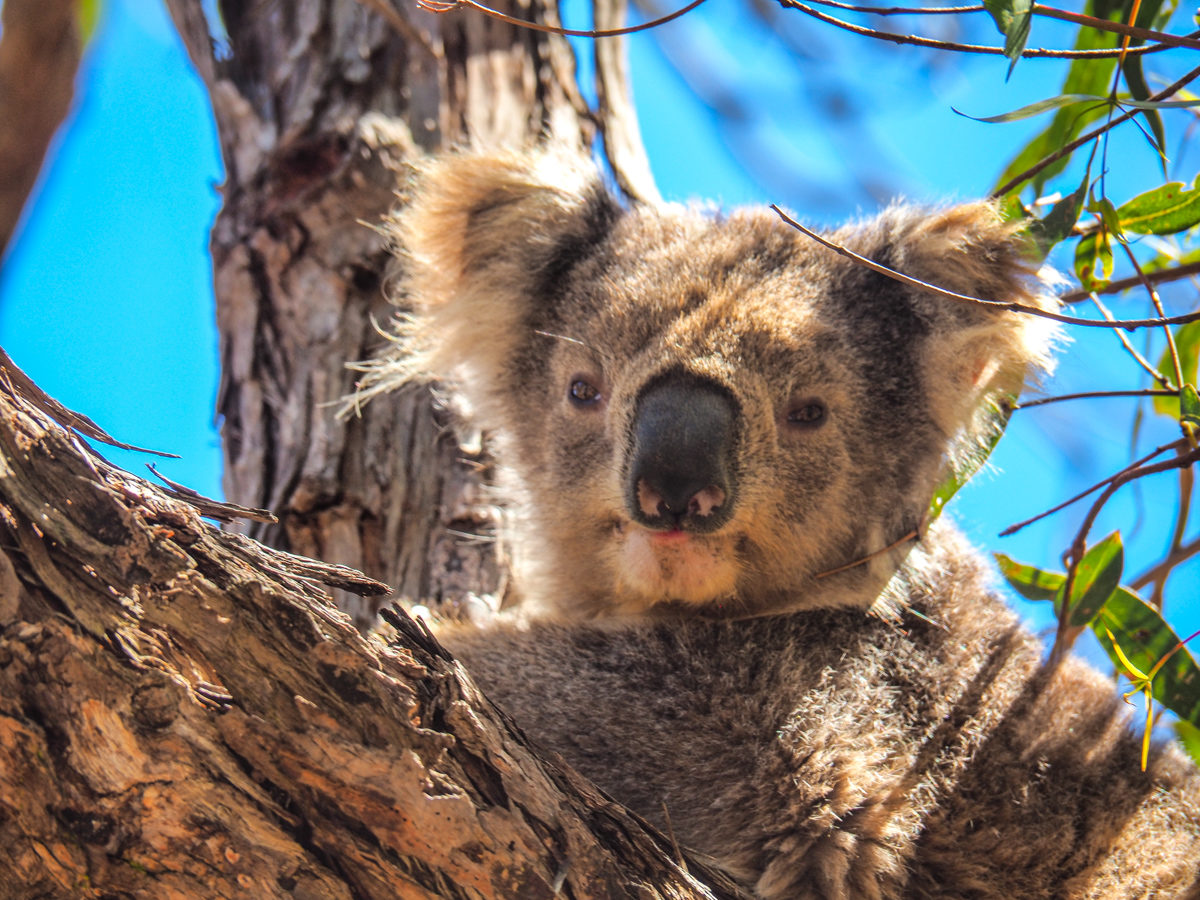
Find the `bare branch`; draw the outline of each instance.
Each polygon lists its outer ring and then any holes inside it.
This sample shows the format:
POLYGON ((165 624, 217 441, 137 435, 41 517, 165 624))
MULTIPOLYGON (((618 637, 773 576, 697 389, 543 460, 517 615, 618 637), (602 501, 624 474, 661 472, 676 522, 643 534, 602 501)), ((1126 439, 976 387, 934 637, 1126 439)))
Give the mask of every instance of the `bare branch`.
MULTIPOLYGON (((953 52, 995 55, 1003 55, 1005 51, 1002 47, 943 41, 911 34, 905 35, 893 32, 887 32, 853 24, 821 12, 796 0, 776 0, 781 6, 802 12, 825 23, 862 36, 897 44, 917 46, 953 52)), ((1056 58, 1061 59, 1112 58, 1120 55, 1120 49, 1088 50, 1063 50, 1044 48, 1025 48, 1020 55, 1024 58, 1056 58)), ((1169 36, 1175 45, 1200 47, 1200 41, 1185 37, 1169 36)), ((836 5, 826 2, 821 5, 836 5)))
MULTIPOLYGON (((1126 55, 1140 55, 1161 51, 1184 42, 1191 47, 1200 35, 1200 31, 1181 37, 1165 33, 1136 28, 1107 20, 1067 13, 1053 8, 1034 4, 1032 14, 1077 22, 1100 30, 1114 32, 1130 37, 1157 41, 1152 44, 1128 50, 1126 55)), ((983 5, 940 7, 875 7, 845 3, 838 0, 808 0, 812 4, 847 11, 882 16, 905 15, 960 15, 986 11, 983 5)), ((1082 50, 1040 50, 1034 48, 1025 50, 1022 56, 1070 55, 1063 58, 1118 58, 1122 52, 1120 48, 1082 50)), ((977 45, 960 45, 974 52, 985 52, 977 45)), ((881 37, 886 33, 874 31, 873 37, 881 37)), ((947 44, 940 49, 957 49, 947 44)), ((986 52, 998 52, 993 48, 986 52)))
POLYGON ((1133 397, 1178 396, 1178 390, 1158 389, 1146 389, 1142 390, 1121 390, 1084 392, 1060 395, 1035 399, 1017 404, 1013 409, 1025 409, 1069 400, 1116 397, 1133 397))
MULTIPOLYGON (((662 200, 655 184, 641 135, 632 95, 624 40, 598 41, 594 44, 597 99, 597 119, 603 135, 605 151, 621 190, 638 201, 651 203, 662 200)), ((596 30, 601 33, 616 31, 628 12, 626 0, 612 0, 594 4, 596 30)))
POLYGON ((1130 587, 1136 591, 1156 581, 1162 576, 1180 564, 1200 553, 1200 536, 1191 541, 1181 545, 1170 553, 1164 560, 1139 575, 1129 583, 1130 587))
POLYGON ((1000 537, 1007 537, 1075 503, 1094 492, 1100 489, 1125 473, 1135 469, 1157 456, 1169 450, 1185 446, 1183 439, 1161 446, 1118 472, 1094 484, 1070 498, 1035 516, 1006 528, 1000 532, 1000 537))
MULTIPOLYGON (((1112 478, 1101 494, 1093 503, 1084 519, 1068 552, 1069 562, 1063 596, 1067 599, 1060 610, 1057 633, 1051 652, 1051 659, 1060 658, 1068 650, 1073 639, 1072 632, 1078 632, 1069 625, 1069 604, 1079 564, 1085 553, 1087 537, 1101 510, 1119 488, 1134 480, 1151 475, 1173 470, 1187 468, 1200 459, 1200 449, 1192 449, 1182 453, 1182 447, 1180 454, 1174 459, 1154 464, 1128 468, 1112 478)), ((1185 446, 1187 442, 1179 442, 1185 446)))
POLYGON ((1122 35, 1127 39, 1132 38, 1168 46, 1186 47, 1194 49, 1200 48, 1200 42, 1193 36, 1180 36, 1086 15, 1033 3, 1033 14, 1070 22, 1086 27, 1122 35))
POLYGON ((430 43, 429 39, 406 18, 387 0, 357 0, 360 4, 374 11, 384 18, 392 28, 409 42, 423 49, 429 57, 436 60, 442 58, 442 52, 430 43))
POLYGON ((596 38, 615 37, 652 29, 681 17, 702 4, 706 0, 694 0, 684 7, 654 20, 636 25, 612 29, 578 30, 543 24, 516 18, 484 5, 474 0, 417 0, 418 6, 431 12, 444 13, 462 6, 473 8, 487 15, 513 25, 537 31, 565 36, 596 38))
MULTIPOLYGON (((1177 392, 1180 386, 1175 384, 1171 380, 1156 369, 1131 343, 1123 331, 1117 330, 1113 332, 1118 338, 1124 349, 1138 364, 1145 371, 1165 390, 1177 392)), ((1107 321, 1114 321, 1112 314, 1097 296, 1092 296, 1092 302, 1107 321)))
POLYGON ((1200 262, 1194 262, 1158 271, 1145 273, 1142 277, 1134 276, 1109 282, 1106 286, 1091 291, 1077 290, 1066 293, 1059 298, 1062 304, 1072 304, 1086 299, 1093 294, 1115 294, 1147 283, 1156 285, 1177 281, 1200 274, 1200 262))
MULTIPOLYGON (((1117 125, 1129 120, 1144 111, 1140 109, 1133 109, 1107 122, 1103 125, 1072 141, 1047 156, 994 191, 991 196, 998 197, 1002 196, 1031 178, 1053 163, 1069 155, 1079 147, 1098 137, 1117 125)), ((1151 103, 1168 99, 1200 75, 1200 68, 1195 68, 1150 98, 1151 103)))
MULTIPOLYGON (((1141 284, 1148 293, 1154 308, 1159 317, 1164 317, 1165 311, 1160 297, 1154 286, 1147 278, 1127 241, 1121 235, 1120 243, 1136 273, 1141 284)), ((1172 371, 1175 377, 1175 385, 1182 386, 1185 382, 1178 350, 1174 337, 1169 327, 1163 325, 1163 331, 1173 367, 1172 371)))
POLYGON ((1023 313, 1079 326, 1124 329, 1130 329, 1177 324, 1200 320, 1200 311, 1178 316, 1135 320, 1097 320, 1063 315, 1029 305, 1008 301, 989 300, 948 290, 904 274, 860 255, 808 229, 786 214, 774 203, 769 206, 786 223, 803 234, 841 255, 897 281, 955 301, 973 303, 1003 310, 1023 313))

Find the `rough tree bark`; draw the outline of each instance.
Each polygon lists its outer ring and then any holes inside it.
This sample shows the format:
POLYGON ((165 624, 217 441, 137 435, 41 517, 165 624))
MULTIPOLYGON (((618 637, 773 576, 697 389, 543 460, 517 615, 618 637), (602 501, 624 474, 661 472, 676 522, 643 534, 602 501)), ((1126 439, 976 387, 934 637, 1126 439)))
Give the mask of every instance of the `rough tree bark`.
POLYGON ((539 757, 427 632, 401 613, 390 616, 397 639, 390 647, 361 635, 317 583, 371 595, 386 587, 351 570, 305 560, 209 525, 188 502, 104 463, 42 410, 51 406, 0 356, 0 824, 0 898, 187 898, 485 898, 732 897, 737 893, 692 861, 689 869, 673 861, 670 845, 562 765, 539 757))
MULTIPOLYGON (((400 596, 439 603, 497 590, 502 575, 488 509, 479 492, 480 460, 470 460, 438 423, 425 389, 372 402, 359 418, 338 419, 339 406, 354 384, 346 362, 369 357, 382 343, 375 325, 392 315, 380 291, 387 259, 381 236, 370 228, 394 203, 407 165, 417 154, 469 141, 487 145, 527 145, 542 135, 561 143, 588 144, 599 129, 620 154, 621 183, 652 192, 629 104, 620 54, 607 50, 598 59, 603 102, 590 110, 576 85, 574 57, 564 39, 512 26, 467 9, 438 15, 388 0, 231 4, 223 11, 230 53, 216 55, 198 0, 170 0, 169 5, 213 101, 227 172, 223 204, 212 237, 222 370, 217 412, 223 419, 226 495, 236 502, 274 510, 281 524, 254 527, 250 534, 280 548, 362 569, 393 586, 400 596)), ((514 0, 501 8, 524 20, 557 22, 554 0, 514 0)), ((378 605, 342 594, 338 599, 362 626, 372 622, 378 605)), ((599 0, 598 21, 610 21, 623 13, 623 0, 599 0)))
MULTIPOLYGON (((199 514, 226 518, 247 512, 152 485, 106 464, 77 435, 104 438, 90 422, 53 404, 0 353, 0 900, 14 898, 736 897, 735 889, 651 831, 556 760, 539 755, 420 626, 394 613, 390 646, 354 627, 370 618, 379 600, 335 607, 320 584, 349 597, 383 597, 387 586, 346 567, 317 563, 207 524, 199 514)), ((608 73, 600 110, 589 112, 574 86, 566 44, 475 16, 398 13, 383 1, 224 4, 230 51, 214 54, 198 0, 171 0, 172 13, 214 98, 229 175, 225 206, 213 236, 224 373, 222 394, 230 499, 279 511, 283 522, 257 531, 275 544, 367 568, 416 598, 494 587, 499 568, 488 552, 452 542, 447 523, 478 525, 469 474, 420 393, 374 404, 344 427, 330 406, 352 387, 342 363, 370 352, 376 339, 369 318, 388 315, 380 295, 385 249, 366 223, 379 220, 411 156, 463 137, 520 143, 541 131, 580 142, 598 126, 626 158, 622 185, 652 191, 638 166, 620 79, 608 73)), ((526 18, 554 17, 553 8, 534 4, 512 10, 526 18)))

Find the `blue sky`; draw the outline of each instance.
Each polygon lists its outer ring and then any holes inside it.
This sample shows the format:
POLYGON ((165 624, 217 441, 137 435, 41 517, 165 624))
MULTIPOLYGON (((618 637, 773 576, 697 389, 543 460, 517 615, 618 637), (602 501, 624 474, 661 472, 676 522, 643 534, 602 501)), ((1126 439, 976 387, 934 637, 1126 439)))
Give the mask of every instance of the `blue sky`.
MULTIPOLYGON (((207 100, 158 0, 108 0, 81 75, 75 108, 0 276, 0 344, 50 394, 128 442, 182 454, 182 460, 159 463, 164 474, 211 496, 220 496, 220 453, 213 412, 218 371, 207 233, 219 204, 220 160, 207 100)), ((1025 60, 1006 83, 1007 60, 991 56, 952 66, 918 50, 889 51, 791 17, 781 29, 808 57, 800 62, 767 32, 752 27, 739 3, 712 0, 700 11, 666 27, 663 37, 703 91, 737 98, 738 120, 731 125, 698 100, 647 35, 631 39, 631 62, 642 129, 660 187, 670 199, 712 198, 724 206, 779 201, 813 222, 832 222, 873 211, 882 191, 928 202, 986 194, 1004 163, 1042 122, 987 126, 955 114, 991 115, 1055 93, 1064 71, 1058 63, 1025 60), (837 103, 860 109, 859 118, 831 123, 832 107, 819 101, 834 86, 837 103), (861 187, 864 172, 877 184, 873 192, 861 187)), ((956 516, 976 542, 1051 566, 1078 523, 1078 515, 1062 516, 1003 542, 995 537, 1003 526, 1039 511, 1129 461, 1128 426, 1134 405, 1124 400, 1085 405, 1061 404, 1018 414, 989 471, 977 478, 954 505, 956 516)), ((1130 533, 1135 572, 1164 546, 1173 510, 1154 505, 1148 492, 1128 490, 1092 534, 1098 538, 1117 526, 1130 533)), ((1064 356, 1054 393, 1096 387, 1096 373, 1138 387, 1133 372, 1109 374, 1111 334, 1091 334, 1064 356)), ((1200 567, 1171 582, 1172 619, 1179 628, 1200 626, 1200 567)), ((1065 47, 1070 32, 1039 20, 1034 39, 1065 47)), ((1113 154, 1145 154, 1134 134, 1116 140, 1113 154)), ((145 458, 116 452, 118 462, 139 471, 145 458)), ((1130 194, 1141 185, 1113 186, 1130 194)))

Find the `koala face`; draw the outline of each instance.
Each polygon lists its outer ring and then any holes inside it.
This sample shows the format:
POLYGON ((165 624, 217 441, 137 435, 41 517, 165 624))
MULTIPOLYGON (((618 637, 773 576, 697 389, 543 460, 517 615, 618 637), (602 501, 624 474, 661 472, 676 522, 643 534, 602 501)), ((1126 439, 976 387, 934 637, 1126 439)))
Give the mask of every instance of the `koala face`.
MULTIPOLYGON (((493 435, 521 533, 517 575, 526 597, 568 615, 751 615, 817 606, 872 605, 912 545, 900 539, 921 527, 935 485, 985 438, 994 405, 1019 391, 1029 369, 1043 364, 1049 334, 1039 321, 914 290, 815 244, 766 211, 715 217, 677 208, 621 208, 587 164, 549 155, 449 158, 420 175, 410 206, 394 222, 409 267, 405 287, 414 313, 403 328, 403 353, 448 385, 470 417, 493 435)), ((933 214, 900 208, 833 234, 834 241, 915 277, 985 299, 1032 301, 1018 243, 988 205, 976 204, 933 214)))

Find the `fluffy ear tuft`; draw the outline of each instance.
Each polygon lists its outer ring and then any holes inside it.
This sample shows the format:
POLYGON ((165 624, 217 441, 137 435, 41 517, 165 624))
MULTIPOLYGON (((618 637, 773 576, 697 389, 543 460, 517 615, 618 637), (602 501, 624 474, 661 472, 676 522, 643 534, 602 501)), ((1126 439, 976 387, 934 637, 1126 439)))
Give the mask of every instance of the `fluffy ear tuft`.
POLYGON ((503 373, 519 342, 527 336, 529 318, 540 304, 550 303, 569 270, 606 237, 622 210, 604 185, 594 165, 580 155, 543 150, 479 155, 463 154, 437 157, 415 168, 403 206, 386 222, 401 269, 395 281, 398 304, 412 311, 398 320, 396 348, 368 368, 359 396, 370 395, 420 377, 455 382, 473 408, 487 405, 477 393, 503 389, 503 373))
MULTIPOLYGON (((1051 370, 1053 348, 1060 340, 1060 328, 1051 320, 1033 315, 921 292, 915 299, 920 313, 932 326, 924 353, 926 381, 936 421, 954 440, 949 464, 958 471, 993 437, 1000 417, 996 413, 1020 394, 1023 387, 1051 370)), ((957 206, 931 214, 892 213, 889 253, 892 268, 947 290, 984 300, 1010 302, 1047 310, 1056 310, 1058 303, 1030 258, 1030 248, 1016 224, 1004 222, 994 204, 982 201, 957 206)))

